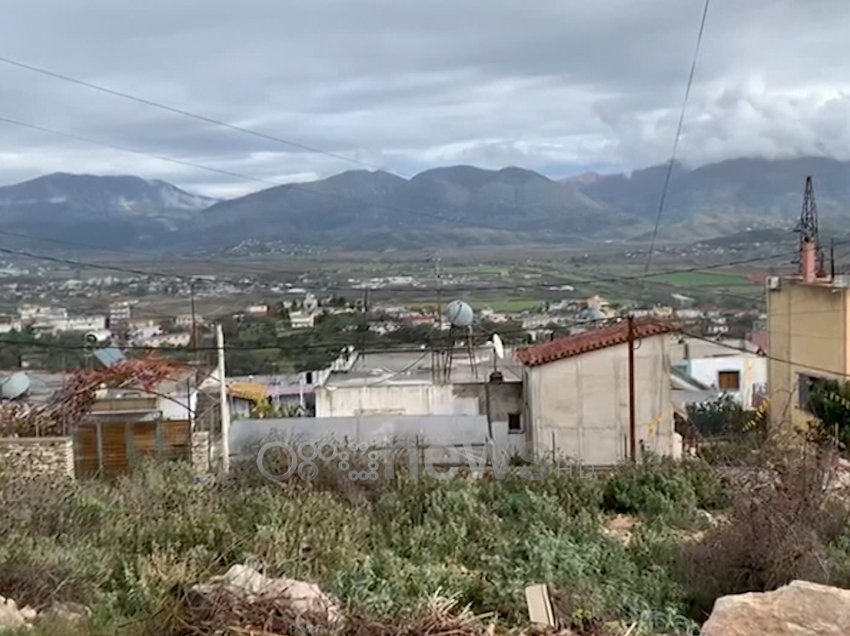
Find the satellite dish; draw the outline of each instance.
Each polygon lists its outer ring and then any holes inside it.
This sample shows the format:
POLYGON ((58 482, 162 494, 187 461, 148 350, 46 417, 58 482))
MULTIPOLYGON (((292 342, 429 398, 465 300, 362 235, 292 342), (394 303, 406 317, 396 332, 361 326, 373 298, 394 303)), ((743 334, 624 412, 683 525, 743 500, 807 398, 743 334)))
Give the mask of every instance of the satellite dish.
POLYGON ((474 313, 469 304, 459 300, 454 300, 448 304, 445 311, 445 315, 453 327, 458 327, 463 328, 472 326, 474 317, 474 313))
POLYGON ((504 346, 502 340, 498 334, 493 334, 492 341, 493 348, 495 355, 498 359, 503 359, 505 354, 504 346))
POLYGON ((23 372, 17 372, 9 377, 0 387, 0 397, 10 400, 15 399, 23 395, 29 390, 31 383, 29 376, 23 372))

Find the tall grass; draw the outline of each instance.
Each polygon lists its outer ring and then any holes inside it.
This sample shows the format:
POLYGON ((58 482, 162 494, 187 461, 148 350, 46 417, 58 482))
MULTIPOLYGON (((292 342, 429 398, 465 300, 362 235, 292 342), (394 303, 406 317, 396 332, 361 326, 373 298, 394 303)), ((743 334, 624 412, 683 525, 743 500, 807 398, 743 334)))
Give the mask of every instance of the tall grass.
POLYGON ((364 496, 352 496, 353 485, 339 478, 281 484, 263 480, 247 468, 237 469, 229 479, 200 478, 182 463, 148 466, 114 483, 84 482, 62 489, 38 489, 21 505, 0 514, 0 592, 39 608, 57 599, 82 602, 93 607, 91 633, 121 625, 137 625, 167 617, 179 589, 219 573, 236 563, 248 563, 271 574, 315 581, 353 613, 387 618, 400 615, 440 594, 477 613, 491 612, 508 625, 525 621, 524 586, 548 582, 576 619, 636 621, 652 629, 690 629, 688 593, 677 580, 674 562, 679 534, 669 531, 670 525, 688 526, 698 509, 724 505, 725 488, 716 473, 699 463, 672 464, 658 461, 641 468, 625 469, 607 477, 554 475, 533 482, 509 473, 504 479, 456 477, 446 481, 425 478, 370 485, 364 496), (602 517, 622 511, 643 518, 643 527, 628 545, 603 532, 602 517))

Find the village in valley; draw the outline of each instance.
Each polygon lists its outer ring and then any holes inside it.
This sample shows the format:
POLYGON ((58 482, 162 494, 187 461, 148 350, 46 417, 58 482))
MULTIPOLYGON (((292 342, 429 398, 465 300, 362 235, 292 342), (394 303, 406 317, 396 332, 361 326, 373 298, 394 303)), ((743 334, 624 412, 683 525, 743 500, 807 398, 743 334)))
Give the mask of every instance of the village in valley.
POLYGON ((849 636, 850 624, 850 156, 847 152, 850 102, 843 57, 850 6, 835 0, 766 3, 464 0, 363 0, 68 2, 22 2, 0 20, 0 431, 0 636, 849 636))

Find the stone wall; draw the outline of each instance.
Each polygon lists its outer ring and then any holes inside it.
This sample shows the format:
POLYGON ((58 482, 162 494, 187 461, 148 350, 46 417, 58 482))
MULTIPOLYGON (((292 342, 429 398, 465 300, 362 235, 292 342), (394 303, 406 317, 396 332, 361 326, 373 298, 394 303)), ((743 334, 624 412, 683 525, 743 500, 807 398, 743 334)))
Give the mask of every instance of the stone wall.
POLYGON ((9 473, 17 477, 39 477, 74 478, 75 474, 74 462, 73 441, 68 437, 45 437, 43 438, 0 438, 0 471, 9 473))
POLYGON ((191 461, 196 472, 205 473, 210 471, 210 456, 211 452, 210 445, 210 435, 208 431, 196 431, 192 433, 191 461))

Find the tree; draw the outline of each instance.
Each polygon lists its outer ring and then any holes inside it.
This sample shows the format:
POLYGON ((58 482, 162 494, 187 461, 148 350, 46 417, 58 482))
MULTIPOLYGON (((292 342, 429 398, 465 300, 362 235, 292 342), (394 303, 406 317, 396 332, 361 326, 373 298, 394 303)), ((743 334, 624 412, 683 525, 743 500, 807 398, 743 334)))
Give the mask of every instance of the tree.
POLYGON ((850 441, 850 383, 831 380, 821 380, 814 383, 809 394, 809 410, 819 419, 819 426, 817 432, 825 439, 835 439, 845 447, 850 441))

